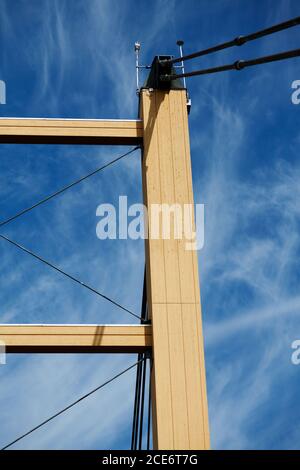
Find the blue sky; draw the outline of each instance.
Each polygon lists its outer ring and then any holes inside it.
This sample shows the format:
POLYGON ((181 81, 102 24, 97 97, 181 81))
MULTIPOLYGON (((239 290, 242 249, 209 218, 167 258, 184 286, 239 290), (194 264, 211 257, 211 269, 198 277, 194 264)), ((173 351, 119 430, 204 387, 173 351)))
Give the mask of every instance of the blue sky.
MULTIPOLYGON (((188 86, 192 101, 190 124, 195 200, 205 204, 205 247, 199 254, 212 447, 219 449, 298 449, 300 440, 298 395, 300 368, 291 364, 291 342, 299 338, 300 222, 299 107, 291 103, 291 83, 300 78, 299 58, 242 71, 189 79, 188 86)), ((295 0, 184 0, 131 1, 72 0, 1 0, 0 19, 0 77, 7 85, 7 104, 0 106, 0 116, 99 118, 137 118, 133 45, 137 39, 142 42, 142 61, 149 64, 155 54, 177 54, 176 39, 184 38, 187 53, 257 30, 300 14, 300 3, 295 0)), ((5 233, 137 312, 140 308, 144 264, 143 243, 135 241, 99 241, 96 237, 96 207, 103 202, 115 203, 119 195, 127 194, 131 202, 141 201, 139 152, 92 179, 4 228, 5 233)), ((0 367, 0 444, 4 444, 134 361, 134 356, 53 355, 10 355, 6 366, 0 367)), ((1 242, 1 288, 0 321, 14 323, 132 323, 132 318, 1 242)), ((0 214, 5 218, 123 152, 124 148, 109 147, 15 146, 0 145, 0 214)), ((119 381, 15 446, 20 449, 55 449, 128 448, 130 444, 134 373, 130 372, 119 381)), ((193 67, 216 65, 296 48, 300 35, 299 28, 199 60, 193 67)))

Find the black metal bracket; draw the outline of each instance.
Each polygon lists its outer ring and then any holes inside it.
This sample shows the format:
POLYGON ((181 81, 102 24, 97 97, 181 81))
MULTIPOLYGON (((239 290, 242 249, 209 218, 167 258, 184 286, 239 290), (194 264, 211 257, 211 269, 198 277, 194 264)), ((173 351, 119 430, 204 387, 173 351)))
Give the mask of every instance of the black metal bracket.
POLYGON ((175 78, 171 80, 163 80, 161 76, 169 75, 167 76, 172 76, 176 75, 176 70, 173 65, 169 61, 174 57, 170 55, 161 55, 159 56, 155 56, 152 63, 150 72, 145 84, 144 84, 143 88, 149 88, 163 90, 167 91, 172 89, 176 89, 180 90, 185 89, 184 85, 182 80, 175 78))

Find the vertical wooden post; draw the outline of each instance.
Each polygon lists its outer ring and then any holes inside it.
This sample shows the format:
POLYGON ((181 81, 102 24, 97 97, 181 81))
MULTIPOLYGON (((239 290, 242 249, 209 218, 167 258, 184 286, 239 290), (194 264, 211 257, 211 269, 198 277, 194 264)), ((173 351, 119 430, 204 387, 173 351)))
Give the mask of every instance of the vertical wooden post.
MULTIPOLYGON (((156 449, 209 449, 209 434, 205 371, 198 271, 197 251, 186 250, 186 239, 176 240, 173 233, 168 240, 148 238, 146 246, 147 283, 149 308, 153 326, 154 371, 153 378, 153 423, 154 445, 156 449)), ((186 98, 185 90, 172 90, 168 92, 156 90, 152 91, 145 89, 141 91, 140 112, 144 128, 143 185, 145 203, 150 211, 151 204, 181 204, 193 204, 193 197, 186 98)))

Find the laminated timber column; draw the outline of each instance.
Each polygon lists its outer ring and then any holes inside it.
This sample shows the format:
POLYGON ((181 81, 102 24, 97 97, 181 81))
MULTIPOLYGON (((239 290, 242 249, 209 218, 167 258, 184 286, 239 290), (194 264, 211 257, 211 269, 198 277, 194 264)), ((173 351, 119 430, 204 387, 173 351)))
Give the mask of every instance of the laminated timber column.
MULTIPOLYGON (((187 449, 200 450, 209 448, 209 433, 205 370, 198 273, 197 251, 186 251, 186 240, 177 240, 171 232, 171 240, 150 239, 146 241, 147 292, 152 325, 154 360, 153 385, 153 430, 154 448, 159 449, 187 449)), ((193 204, 193 196, 186 97, 186 92, 182 90, 163 91, 142 89, 140 100, 140 115, 144 123, 143 185, 144 199, 149 211, 149 226, 151 226, 150 208, 152 204, 193 204)))

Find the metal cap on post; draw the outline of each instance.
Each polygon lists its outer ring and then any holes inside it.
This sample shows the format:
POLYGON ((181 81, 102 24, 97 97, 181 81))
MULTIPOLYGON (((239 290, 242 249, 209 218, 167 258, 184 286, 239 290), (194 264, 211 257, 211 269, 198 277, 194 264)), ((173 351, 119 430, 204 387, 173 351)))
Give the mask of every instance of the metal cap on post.
POLYGON ((170 55, 160 55, 154 57, 149 75, 143 88, 149 88, 162 90, 167 91, 172 89, 176 89, 181 90, 185 88, 183 83, 181 79, 164 80, 163 77, 173 75, 175 74, 175 70, 173 66, 169 61, 174 57, 170 55))
MULTIPOLYGON (((149 89, 166 91, 173 90, 186 90, 186 86, 185 79, 183 81, 180 77, 176 77, 176 66, 174 66, 172 62, 173 56, 171 55, 159 55, 154 57, 151 67, 148 67, 151 69, 146 81, 142 89, 149 89)), ((187 91, 187 109, 189 114, 191 107, 191 101, 189 98, 187 91)), ((177 41, 181 48, 183 44, 183 41, 177 41)), ((183 64, 177 67, 178 68, 183 69, 183 64)), ((182 48, 180 53, 182 54, 182 48)))

